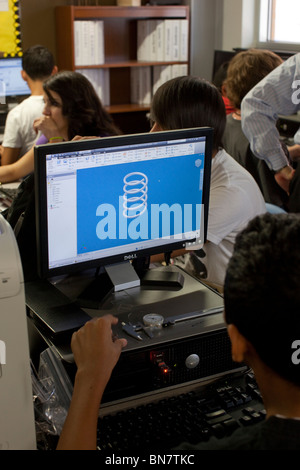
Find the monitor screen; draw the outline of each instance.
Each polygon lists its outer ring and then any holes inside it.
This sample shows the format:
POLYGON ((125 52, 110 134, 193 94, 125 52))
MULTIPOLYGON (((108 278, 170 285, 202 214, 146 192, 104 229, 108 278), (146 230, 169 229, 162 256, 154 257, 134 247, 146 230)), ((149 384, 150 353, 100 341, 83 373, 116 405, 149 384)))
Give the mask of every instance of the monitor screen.
POLYGON ((63 143, 42 145, 35 148, 35 173, 38 264, 40 278, 45 278, 101 266, 105 266, 159 253, 167 253, 180 248, 205 242, 209 195, 213 129, 207 128, 192 129, 83 140, 63 143))
POLYGON ((0 95, 2 98, 16 96, 25 96, 31 94, 30 90, 27 84, 23 79, 21 75, 22 65, 22 58, 0 58, 0 95))
MULTIPOLYGON (((247 49, 239 48, 235 48, 231 51, 216 50, 214 51, 213 70, 212 75, 212 79, 213 81, 216 75, 216 74, 221 66, 225 63, 229 63, 234 56, 238 53, 244 51, 248 50, 247 49)), ((294 56, 295 52, 287 51, 285 51, 273 50, 273 52, 280 56, 283 61, 289 59, 293 54, 294 56)))

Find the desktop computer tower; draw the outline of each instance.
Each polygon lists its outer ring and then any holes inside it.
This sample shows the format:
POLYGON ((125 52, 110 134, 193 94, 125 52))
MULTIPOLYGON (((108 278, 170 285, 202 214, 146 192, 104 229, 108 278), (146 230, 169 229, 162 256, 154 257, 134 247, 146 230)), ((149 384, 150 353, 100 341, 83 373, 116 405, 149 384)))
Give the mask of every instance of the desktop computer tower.
POLYGON ((24 288, 23 276, 19 253, 12 229, 0 214, 0 339, 0 449, 15 450, 36 450, 36 439, 30 362, 24 288))

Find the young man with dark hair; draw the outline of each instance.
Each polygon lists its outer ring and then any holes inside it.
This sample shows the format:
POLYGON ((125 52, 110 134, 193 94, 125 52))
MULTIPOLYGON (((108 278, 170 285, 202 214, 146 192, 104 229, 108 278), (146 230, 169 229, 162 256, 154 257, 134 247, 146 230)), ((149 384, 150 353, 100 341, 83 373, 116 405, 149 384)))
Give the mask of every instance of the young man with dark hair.
POLYGON ((43 84, 44 80, 57 71, 52 53, 45 46, 36 45, 25 51, 22 60, 22 77, 27 83, 31 91, 31 95, 10 111, 7 116, 1 152, 1 165, 5 165, 13 163, 26 153, 32 147, 37 136, 33 127, 33 123, 35 119, 41 116, 44 107, 43 96, 43 84))
MULTIPOLYGON (((300 446, 300 281, 299 273, 300 259, 300 216, 296 214, 271 214, 267 213, 253 219, 237 237, 234 252, 228 266, 224 289, 225 317, 232 346, 233 361, 245 363, 253 370, 262 395, 266 411, 266 419, 258 424, 236 430, 231 436, 220 440, 213 438, 207 443, 196 446, 185 444, 180 445, 180 450, 299 450, 300 446)), ((78 367, 70 410, 57 449, 96 449, 97 420, 101 398, 112 371, 126 342, 123 338, 113 342, 110 327, 118 321, 115 317, 107 316, 89 322, 72 337, 72 345, 75 361, 78 367)))
POLYGON ((299 450, 300 446, 300 281, 299 273, 300 259, 300 216, 295 214, 281 214, 273 215, 267 214, 254 218, 237 238, 233 255, 228 265, 224 288, 225 317, 232 346, 232 357, 237 362, 244 362, 252 368, 262 396, 267 414, 266 420, 255 426, 239 430, 229 438, 221 441, 212 441, 207 447, 211 449, 246 450, 299 450))

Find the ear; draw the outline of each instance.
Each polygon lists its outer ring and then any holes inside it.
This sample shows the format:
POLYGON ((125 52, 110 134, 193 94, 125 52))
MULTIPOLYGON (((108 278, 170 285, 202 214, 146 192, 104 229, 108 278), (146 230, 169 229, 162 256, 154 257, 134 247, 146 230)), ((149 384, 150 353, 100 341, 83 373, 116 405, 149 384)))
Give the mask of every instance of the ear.
POLYGON ((231 342, 232 359, 236 362, 244 362, 245 360, 246 353, 248 352, 249 348, 249 344, 247 340, 239 331, 235 325, 231 324, 230 323, 227 327, 228 334, 230 338, 231 342))
POLYGON ((155 122, 150 131, 151 132, 158 132, 163 130, 161 128, 160 125, 155 122))
POLYGON ((51 75, 53 75, 57 73, 58 71, 58 67, 55 65, 52 71, 51 75))
POLYGON ((23 80, 27 82, 28 78, 27 73, 23 70, 21 70, 21 75, 23 80))
POLYGON ((227 97, 227 91, 226 82, 224 82, 221 87, 221 94, 226 97, 227 97))

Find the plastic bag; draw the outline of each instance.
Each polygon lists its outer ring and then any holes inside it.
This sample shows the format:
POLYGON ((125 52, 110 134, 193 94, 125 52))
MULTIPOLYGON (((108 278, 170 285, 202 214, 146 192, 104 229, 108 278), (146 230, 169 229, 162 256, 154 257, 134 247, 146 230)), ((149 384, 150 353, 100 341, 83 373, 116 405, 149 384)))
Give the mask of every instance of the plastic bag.
POLYGON ((31 366, 35 417, 37 440, 37 445, 40 450, 51 450, 55 448, 65 420, 69 408, 73 390, 73 386, 58 354, 53 349, 49 348, 41 353, 40 358, 39 370, 37 372, 32 363, 31 366))

